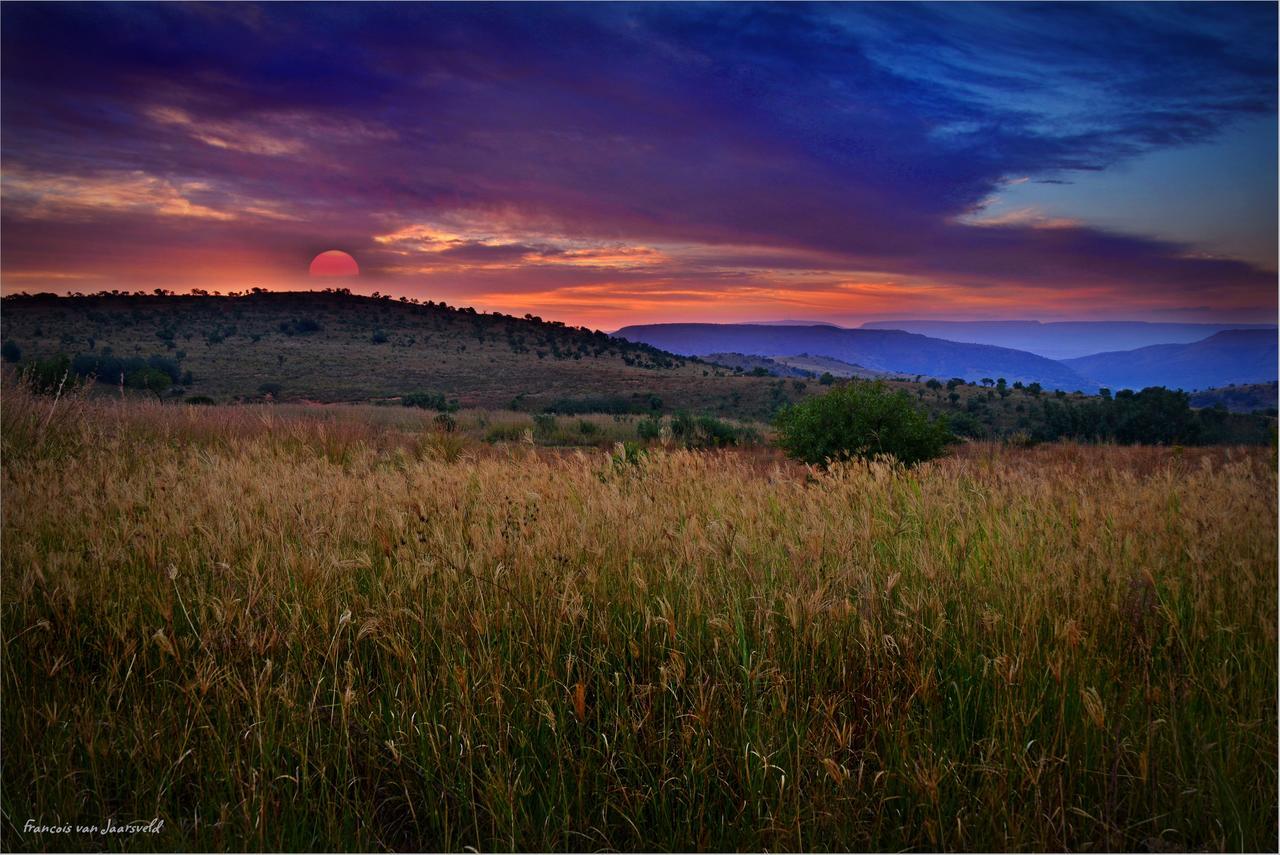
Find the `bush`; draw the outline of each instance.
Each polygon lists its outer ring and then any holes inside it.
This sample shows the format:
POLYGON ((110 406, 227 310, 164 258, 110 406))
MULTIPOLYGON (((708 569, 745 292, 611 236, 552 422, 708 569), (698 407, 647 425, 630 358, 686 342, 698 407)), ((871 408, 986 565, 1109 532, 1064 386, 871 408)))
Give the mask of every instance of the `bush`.
POLYGON ((419 392, 417 393, 409 393, 401 396, 401 404, 406 407, 414 407, 425 409, 434 410, 445 413, 457 411, 461 406, 456 399, 446 399, 443 393, 435 392, 419 392))
POLYGON ((22 366, 19 373, 20 380, 35 394, 55 394, 68 383, 72 383, 75 379, 69 358, 64 355, 58 355, 47 359, 32 361, 22 366))
POLYGON ((197 395, 193 396, 190 396, 185 399, 185 403, 192 405, 205 405, 203 406, 213 405, 216 403, 214 399, 208 396, 202 395, 197 395))
POLYGON ((678 413, 671 419, 671 434, 689 448, 701 448, 705 447, 716 448, 740 444, 742 431, 732 425, 710 416, 693 416, 683 411, 678 413))
POLYGON ((932 419, 916 408, 906 393, 889 389, 882 381, 855 382, 835 388, 826 394, 783 409, 777 417, 778 443, 789 455, 809 463, 819 463, 829 459, 870 458, 888 454, 907 466, 938 457, 954 439, 944 418, 932 419))
POLYGON ((70 363, 71 371, 81 377, 92 377, 103 383, 111 385, 120 383, 123 376, 125 385, 137 388, 147 388, 130 381, 131 377, 141 383, 148 370, 158 371, 167 377, 171 385, 180 382, 191 383, 190 372, 182 372, 177 361, 168 357, 155 355, 145 359, 136 356, 124 358, 113 356, 105 347, 100 355, 78 354, 70 363))
POLYGON ((22 353, 21 349, 16 343, 11 340, 6 340, 0 347, 0 354, 6 362, 15 363, 20 362, 22 353))
POLYGON ((311 318, 297 318, 290 321, 281 322, 278 326, 279 331, 284 334, 289 336, 298 335, 308 335, 320 331, 322 328, 320 324, 311 318))
POLYGON ((518 442, 523 440, 526 432, 533 433, 529 429, 517 424, 502 424, 493 426, 485 435, 485 441, 490 443, 507 442, 518 442))
POLYGON ((282 384, 270 382, 261 384, 258 388, 259 393, 264 396, 270 395, 273 398, 279 398, 283 391, 282 384))
POLYGON ((657 439, 661 436, 662 420, 661 416, 653 415, 641 420, 637 424, 637 436, 643 440, 653 440, 657 439))
POLYGON ((150 392, 159 398, 173 385, 171 377, 162 370, 152 367, 145 367, 126 375, 125 385, 131 388, 142 389, 150 392))
POLYGON ((556 415, 543 413, 533 415, 535 437, 539 439, 546 440, 550 439, 556 431, 557 425, 556 415))

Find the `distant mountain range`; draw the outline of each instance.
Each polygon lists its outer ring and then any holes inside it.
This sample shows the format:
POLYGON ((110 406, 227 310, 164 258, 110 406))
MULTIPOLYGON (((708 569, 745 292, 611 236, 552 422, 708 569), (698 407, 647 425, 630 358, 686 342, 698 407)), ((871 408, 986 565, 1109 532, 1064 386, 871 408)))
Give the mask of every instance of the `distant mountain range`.
MULTIPOLYGON (((1238 384, 1266 383, 1277 379, 1277 330, 1271 326, 1216 331, 1197 340, 1091 353, 1085 356, 1055 360, 1027 350, 944 339, 906 331, 875 328, 850 329, 823 325, 695 324, 657 324, 625 327, 614 335, 683 355, 735 354, 770 358, 774 363, 818 373, 828 369, 838 376, 864 376, 878 373, 976 380, 1004 377, 1008 382, 1037 382, 1050 389, 1094 391, 1100 387, 1141 389, 1152 385, 1194 390, 1238 384), (823 358, 859 368, 846 374, 820 365, 823 358)), ((1086 342, 1154 335, 1184 336, 1216 327, 1195 324, 1083 323, 1045 324, 1007 321, 1009 339, 1036 330, 1059 341, 1058 350, 1079 350, 1081 345, 1066 346, 1065 341, 1075 333, 1086 342)), ((958 321, 952 330, 981 326, 958 321)), ((915 322, 945 327, 947 322, 915 322)), ((999 323, 984 324, 995 329, 999 323)))
POLYGON ((1187 344, 1161 344, 1125 351, 1099 353, 1079 358, 1063 360, 1064 364, 1103 386, 1138 389, 1150 386, 1162 386, 1192 390, 1236 384, 1266 383, 1277 378, 1277 334, 1275 330, 1259 329, 1236 329, 1217 333, 1202 340, 1187 344))
POLYGON ((1045 323, 1033 320, 983 321, 892 320, 864 323, 861 329, 896 329, 952 341, 987 344, 1027 351, 1053 359, 1064 360, 1106 352, 1123 351, 1159 344, 1193 343, 1225 330, 1248 329, 1276 329, 1275 325, 1258 324, 1163 323, 1124 321, 1053 322, 1045 323))
POLYGON ((957 377, 973 381, 1003 377, 1009 382, 1038 382, 1049 388, 1092 391, 1098 386, 1066 365, 1032 353, 989 345, 954 342, 896 330, 850 329, 827 326, 772 326, 745 324, 659 324, 627 326, 614 334, 633 342, 645 343, 678 354, 703 357, 715 353, 737 353, 773 357, 779 354, 801 354, 828 357, 869 369, 908 376, 957 377))
POLYGON ((748 325, 769 326, 821 326, 840 327, 836 324, 822 321, 808 320, 785 319, 781 320, 757 321, 743 322, 748 325))

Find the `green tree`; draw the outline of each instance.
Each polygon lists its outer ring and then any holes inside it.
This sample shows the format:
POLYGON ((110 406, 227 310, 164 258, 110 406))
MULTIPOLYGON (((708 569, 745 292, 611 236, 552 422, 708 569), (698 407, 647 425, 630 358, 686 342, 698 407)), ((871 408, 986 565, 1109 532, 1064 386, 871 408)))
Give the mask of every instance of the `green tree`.
POLYGON ((61 354, 47 359, 33 361, 22 365, 19 374, 20 379, 36 394, 54 394, 60 391, 67 383, 74 382, 75 378, 71 368, 71 361, 66 355, 61 354))
POLYGON ((169 374, 157 368, 151 367, 145 367, 126 375, 126 385, 132 388, 144 389, 156 395, 158 399, 163 400, 162 396, 172 385, 172 379, 169 374))
POLYGON ((809 463, 818 463, 828 459, 869 458, 889 454, 907 466, 939 456, 953 439, 944 419, 932 419, 914 406, 905 392, 892 390, 881 381, 854 381, 824 394, 783 409, 776 419, 780 445, 789 455, 809 463))

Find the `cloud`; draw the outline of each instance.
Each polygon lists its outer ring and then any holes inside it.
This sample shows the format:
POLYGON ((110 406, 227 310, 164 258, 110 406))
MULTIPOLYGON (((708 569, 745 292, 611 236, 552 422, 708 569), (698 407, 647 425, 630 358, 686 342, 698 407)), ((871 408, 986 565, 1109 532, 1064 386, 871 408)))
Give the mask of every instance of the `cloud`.
MULTIPOLYGON (((722 309, 730 298, 791 300, 827 288, 843 308, 889 299, 888 293, 836 289, 838 281, 928 282, 958 304, 1017 292, 1033 306, 1069 305, 1083 292, 1126 311, 1153 305, 1274 306, 1274 273, 1148 235, 1116 233, 1035 210, 1001 211, 987 201, 1012 182, 1064 183, 1075 170, 1103 171, 1144 152, 1212 137, 1235 118, 1275 113, 1275 8, 1259 4, 1206 9, 1196 6, 616 5, 476 7, 447 4, 262 6, 8 4, 0 12, 0 116, 5 128, 5 269, 47 270, 100 233, 140 251, 162 236, 179 255, 212 238, 156 226, 156 220, 220 223, 225 256, 262 262, 269 280, 331 245, 351 251, 382 289, 451 288, 461 297, 585 288, 565 300, 648 283, 630 299, 684 300, 697 293, 722 309), (48 253, 12 247, 20 234, 48 253), (36 240, 33 220, 54 233, 36 240)), ((899 285, 904 302, 922 292, 899 285)))
POLYGON ((176 126, 187 132, 190 136, 212 147, 272 156, 297 154, 304 150, 304 144, 298 139, 276 137, 262 132, 243 122, 197 121, 182 109, 171 107, 152 107, 145 110, 146 116, 158 124, 176 126))

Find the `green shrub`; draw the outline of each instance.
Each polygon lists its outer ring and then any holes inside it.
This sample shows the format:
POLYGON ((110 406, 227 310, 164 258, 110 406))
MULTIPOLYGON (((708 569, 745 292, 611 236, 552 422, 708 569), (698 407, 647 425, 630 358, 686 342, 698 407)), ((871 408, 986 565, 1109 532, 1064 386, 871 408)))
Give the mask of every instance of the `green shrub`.
POLYGON ((654 440, 659 438, 661 434, 662 424, 662 416, 654 415, 643 419, 637 423, 637 436, 643 440, 654 440))
POLYGON ((310 318, 298 318, 290 321, 284 321, 278 324, 278 328, 281 333, 291 336, 296 335, 309 335, 322 330, 321 324, 310 318))
POLYGON ((47 359, 31 361, 23 365, 19 373, 20 380, 33 392, 40 394, 55 394, 68 383, 74 382, 74 373, 71 369, 71 360, 65 355, 58 355, 47 359))
POLYGON ((556 416, 552 414, 542 413, 533 415, 535 437, 544 440, 549 439, 556 432, 557 424, 556 416))
POLYGON ((171 377, 162 370, 151 367, 145 367, 126 375, 125 385, 131 388, 141 389, 155 394, 158 398, 173 385, 171 377))
POLYGON ((486 441, 491 443, 504 442, 518 442, 523 440, 525 432, 529 429, 517 424, 500 424, 492 427, 487 433, 485 437, 486 441))
POLYGON ((192 405, 213 405, 216 403, 214 399, 208 396, 202 395, 197 395, 193 396, 190 396, 185 399, 185 403, 192 405))
POLYGON ((446 399, 443 393, 435 392, 419 392, 406 394, 401 396, 401 404, 406 407, 415 407, 443 412, 455 412, 461 407, 457 399, 446 399))
POLYGON ((672 436, 679 440, 688 448, 716 448, 741 444, 746 438, 747 432, 729 423, 708 415, 694 416, 682 411, 672 417, 671 424, 672 436))
POLYGON ((6 362, 15 363, 20 362, 22 353, 21 349, 16 343, 11 340, 6 340, 0 347, 0 354, 6 362))
POLYGON ((181 382, 190 383, 190 372, 182 372, 179 363, 175 359, 159 355, 154 355, 145 359, 139 356, 135 356, 123 358, 112 355, 107 347, 99 354, 77 354, 70 364, 72 373, 84 378, 94 378, 99 382, 111 385, 120 384, 122 376, 126 385, 134 385, 128 380, 131 376, 139 379, 145 377, 147 369, 153 369, 163 373, 169 378, 171 385, 181 382))
POLYGON ((823 395, 783 409, 777 417, 778 443, 789 455, 809 463, 818 463, 830 459, 867 458, 888 454, 908 466, 941 455, 953 438, 944 419, 932 419, 915 407, 905 392, 893 391, 881 381, 867 382, 856 381, 837 387, 823 395))

